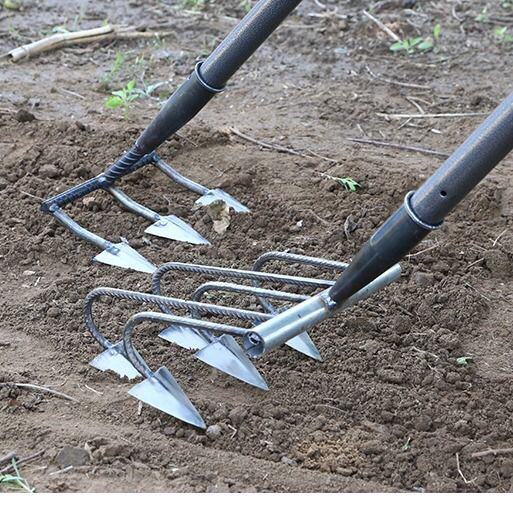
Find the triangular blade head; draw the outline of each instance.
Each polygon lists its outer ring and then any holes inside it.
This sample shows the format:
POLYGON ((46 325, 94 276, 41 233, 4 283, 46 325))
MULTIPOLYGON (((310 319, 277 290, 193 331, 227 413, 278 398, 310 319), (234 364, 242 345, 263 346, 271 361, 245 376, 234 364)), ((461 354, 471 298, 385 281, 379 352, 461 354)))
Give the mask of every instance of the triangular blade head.
POLYGON ((139 383, 130 389, 128 393, 139 400, 168 414, 185 422, 200 428, 205 429, 206 425, 201 417, 167 368, 161 367, 152 376, 139 383))
POLYGON ((220 200, 226 203, 227 205, 235 210, 235 212, 242 213, 247 213, 251 210, 245 206, 237 200, 227 193, 221 189, 213 189, 210 190, 196 201, 196 204, 198 204, 206 206, 215 201, 219 201, 220 200))
POLYGON ((311 339, 307 332, 304 332, 287 341, 286 345, 306 355, 307 356, 319 361, 323 361, 320 353, 311 339))
POLYGON ((172 325, 162 331, 159 335, 159 337, 167 341, 175 344, 186 349, 200 350, 207 346, 209 343, 199 332, 189 327, 177 325, 172 325))
POLYGON ((129 361, 121 353, 122 343, 117 343, 95 357, 90 363, 91 366, 101 371, 113 371, 121 377, 125 377, 131 380, 140 376, 139 372, 135 369, 129 361))
POLYGON ((147 273, 153 273, 156 269, 156 267, 126 243, 124 242, 120 242, 112 245, 119 251, 115 253, 105 250, 94 258, 94 260, 103 263, 124 268, 147 273))
POLYGON ((264 390, 268 390, 268 386, 263 378, 247 356, 232 337, 228 335, 223 335, 215 342, 210 344, 193 355, 205 363, 244 382, 264 390))
POLYGON ((193 244, 202 244, 211 245, 208 241, 188 224, 179 218, 173 215, 169 216, 163 216, 158 221, 146 228, 145 232, 154 235, 161 237, 193 244))

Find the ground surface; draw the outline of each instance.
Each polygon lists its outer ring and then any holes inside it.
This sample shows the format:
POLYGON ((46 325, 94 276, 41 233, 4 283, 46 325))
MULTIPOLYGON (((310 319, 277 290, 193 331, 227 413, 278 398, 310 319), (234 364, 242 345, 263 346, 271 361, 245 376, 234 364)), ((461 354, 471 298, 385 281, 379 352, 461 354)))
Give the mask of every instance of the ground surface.
MULTIPOLYGON (((125 393, 131 385, 87 366, 99 349, 88 333, 82 318, 83 299, 90 290, 101 285, 150 291, 150 276, 92 263, 95 251, 39 211, 38 201, 98 173, 124 151, 158 110, 158 99, 140 98, 126 111, 105 108, 106 95, 134 78, 139 86, 168 81, 153 95, 165 95, 186 78, 197 57, 206 54, 244 12, 237 0, 211 1, 201 13, 181 8, 173 1, 45 2, 26 0, 22 11, 0 10, 0 53, 44 36, 60 25, 70 29, 100 26, 105 21, 173 32, 164 40, 135 40, 59 50, 15 65, 4 59, 0 65, 0 197, 2 204, 0 231, 0 456, 14 449, 20 458, 44 450, 42 457, 20 469, 37 491, 509 491, 512 485, 513 453, 474 456, 476 452, 513 446, 513 392, 512 160, 505 160, 449 218, 445 227, 431 236, 404 260, 401 280, 372 299, 311 331, 325 361, 319 364, 285 348, 257 363, 271 390, 265 394, 210 370, 185 352, 156 341, 156 328, 146 328, 145 354, 153 365, 167 365, 210 425, 221 426, 221 436, 209 437, 146 406, 139 415, 137 402, 125 393), (13 382, 45 385, 79 399, 77 403, 13 386, 13 382), (31 112, 36 120, 20 122, 20 108, 31 112), (467 365, 457 364, 463 356, 472 356, 467 365)), ((429 37, 437 23, 442 31, 434 52, 393 54, 388 36, 361 13, 369 4, 358 1, 326 1, 326 10, 307 0, 233 80, 227 90, 162 149, 162 155, 192 178, 212 187, 221 186, 253 209, 250 215, 232 215, 230 228, 222 235, 214 233, 209 215, 193 208, 195 197, 152 169, 141 170, 122 184, 123 190, 153 209, 179 215, 210 239, 212 247, 193 247, 144 235, 145 221, 121 210, 105 192, 67 209, 76 221, 114 241, 123 237, 154 263, 179 261, 247 268, 265 250, 286 250, 347 261, 401 200, 444 160, 438 156, 353 143, 347 137, 377 139, 450 153, 510 90, 512 44, 493 35, 496 27, 513 26, 513 14, 509 2, 473 2, 380 2, 374 13, 401 37, 429 37), (231 126, 251 137, 297 150, 304 157, 262 148, 226 133, 231 126), (475 117, 387 119, 378 113, 478 113, 475 117), (353 178, 362 185, 358 192, 348 191, 323 174, 353 178)), ((105 303, 97 313, 101 326, 116 341, 132 306, 105 303)), ((196 283, 176 276, 166 280, 164 292, 186 298, 196 283)))

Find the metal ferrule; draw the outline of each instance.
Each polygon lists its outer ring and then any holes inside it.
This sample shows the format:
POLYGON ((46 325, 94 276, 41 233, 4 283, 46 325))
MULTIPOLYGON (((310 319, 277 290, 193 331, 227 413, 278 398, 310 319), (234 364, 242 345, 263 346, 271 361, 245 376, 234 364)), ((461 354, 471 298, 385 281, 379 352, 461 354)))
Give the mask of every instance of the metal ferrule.
POLYGON ((329 297, 329 289, 277 315, 252 329, 244 338, 244 346, 248 355, 256 357, 283 345, 290 339, 311 328, 332 315, 337 311, 354 305, 359 301, 366 298, 399 278, 401 271, 400 266, 396 264, 369 284, 344 301, 337 304, 329 297))

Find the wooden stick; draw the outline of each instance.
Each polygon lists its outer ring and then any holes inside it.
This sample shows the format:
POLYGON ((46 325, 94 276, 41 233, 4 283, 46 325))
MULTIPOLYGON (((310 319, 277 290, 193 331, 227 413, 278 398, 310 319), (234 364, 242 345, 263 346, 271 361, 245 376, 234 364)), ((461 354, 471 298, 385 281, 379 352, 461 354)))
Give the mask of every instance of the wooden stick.
POLYGON ((357 143, 388 147, 409 151, 417 152, 426 154, 433 155, 443 158, 449 157, 449 154, 430 149, 420 147, 404 145, 377 140, 373 139, 353 138, 345 138, 349 141, 357 143))
POLYGON ((362 11, 365 16, 372 21, 383 31, 392 39, 396 42, 397 42, 401 41, 400 37, 396 34, 383 23, 375 17, 365 10, 362 11))
POLYGON ((130 28, 125 28, 108 25, 92 29, 55 34, 40 40, 21 46, 10 51, 5 55, 11 57, 12 61, 16 62, 24 58, 28 58, 63 47, 79 44, 92 43, 112 39, 152 38, 153 37, 165 37, 171 34, 171 32, 142 32, 134 31, 130 28))
MULTIPOLYGON (((43 455, 45 451, 41 450, 36 453, 33 454, 24 458, 18 459, 15 463, 16 467, 20 467, 22 465, 30 462, 38 458, 43 455)), ((0 470, 0 473, 4 473, 14 469, 15 467, 11 464, 5 467, 0 470)))
POLYGON ((12 461, 12 459, 16 459, 17 455, 16 456, 16 452, 12 451, 3 456, 1 456, 0 459, 0 464, 4 464, 3 463, 12 461))
POLYGON ((383 81, 383 82, 404 87, 426 90, 433 89, 429 86, 397 81, 385 78, 377 75, 373 72, 371 70, 367 65, 366 68, 370 75, 377 80, 383 81))
POLYGON ((445 113, 423 114, 416 113, 406 114, 399 114, 379 113, 379 112, 375 114, 379 117, 394 119, 415 118, 449 118, 466 117, 470 117, 483 116, 489 113, 469 113, 471 112, 463 113, 445 113))
POLYGON ((71 401, 76 402, 80 402, 78 400, 66 394, 38 385, 32 384, 18 383, 14 383, 14 386, 21 388, 31 389, 44 392, 71 401))
POLYGON ((476 452, 471 454, 471 458, 478 458, 483 457, 489 455, 494 455, 509 454, 513 453, 513 448, 500 448, 498 449, 489 449, 484 451, 476 452))

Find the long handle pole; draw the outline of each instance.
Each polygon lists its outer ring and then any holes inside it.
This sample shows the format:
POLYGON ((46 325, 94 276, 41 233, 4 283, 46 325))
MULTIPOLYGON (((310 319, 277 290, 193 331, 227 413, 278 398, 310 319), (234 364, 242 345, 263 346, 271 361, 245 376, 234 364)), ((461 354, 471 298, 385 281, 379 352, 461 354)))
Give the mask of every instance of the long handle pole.
POLYGON ((331 288, 289 309, 252 329, 245 337, 245 345, 249 355, 258 356, 283 344, 291 338, 331 316, 337 309, 346 306, 356 294, 385 277, 400 259, 433 230, 441 226, 444 218, 513 148, 513 93, 508 96, 419 189, 406 195, 403 205, 390 216, 363 246, 331 288))

